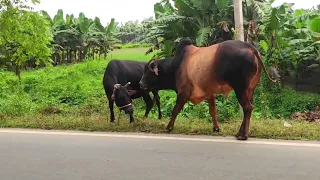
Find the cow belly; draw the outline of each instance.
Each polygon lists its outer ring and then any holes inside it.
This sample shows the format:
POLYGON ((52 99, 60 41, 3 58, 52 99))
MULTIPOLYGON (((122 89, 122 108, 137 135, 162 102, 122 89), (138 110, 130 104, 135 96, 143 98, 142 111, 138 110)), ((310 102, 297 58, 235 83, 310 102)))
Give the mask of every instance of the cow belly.
POLYGON ((227 84, 222 84, 224 85, 219 85, 214 92, 214 94, 222 94, 226 99, 232 90, 233 90, 232 87, 227 84))
POLYGON ((205 100, 207 98, 207 94, 205 92, 198 88, 195 88, 193 92, 192 92, 190 97, 189 98, 190 102, 194 104, 198 104, 205 100))
POLYGON ((232 90, 233 90, 229 85, 225 84, 224 85, 220 85, 212 86, 212 88, 208 89, 207 88, 207 92, 204 91, 200 88, 196 87, 191 94, 191 95, 189 98, 190 102, 194 104, 198 104, 205 100, 206 100, 215 94, 222 94, 226 99, 232 90))

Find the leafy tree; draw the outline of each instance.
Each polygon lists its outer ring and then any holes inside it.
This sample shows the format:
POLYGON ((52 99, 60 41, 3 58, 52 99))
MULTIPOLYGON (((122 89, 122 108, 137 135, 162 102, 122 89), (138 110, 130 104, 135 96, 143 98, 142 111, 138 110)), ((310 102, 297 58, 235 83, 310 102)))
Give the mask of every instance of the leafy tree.
MULTIPOLYGON (((115 36, 116 37, 124 44, 126 43, 130 43, 138 37, 142 35, 148 31, 147 23, 152 21, 153 19, 153 17, 149 17, 140 22, 138 21, 131 21, 125 22, 123 25, 121 22, 121 24, 117 26, 115 36)), ((152 42, 152 40, 150 41, 146 41, 147 43, 152 42)))
MULTIPOLYGON (((9 70, 14 70, 17 76, 21 79, 21 68, 28 60, 33 59, 36 63, 37 66, 41 63, 47 64, 51 61, 50 59, 51 51, 49 47, 50 41, 52 38, 47 21, 41 16, 37 13, 32 11, 32 9, 23 3, 27 1, 12 0, 14 1, 6 0, 2 0, 0 3, 0 59, 0 65, 8 67, 9 70)), ((39 3, 39 0, 33 0, 32 3, 39 3)))

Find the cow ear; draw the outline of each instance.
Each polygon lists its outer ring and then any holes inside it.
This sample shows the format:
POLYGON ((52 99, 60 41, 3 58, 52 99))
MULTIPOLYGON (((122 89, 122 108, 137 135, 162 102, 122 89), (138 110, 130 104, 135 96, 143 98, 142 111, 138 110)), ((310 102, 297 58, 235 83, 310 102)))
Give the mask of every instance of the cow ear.
POLYGON ((158 65, 157 65, 155 60, 154 60, 150 62, 148 66, 150 70, 151 71, 153 71, 157 76, 158 74, 158 70, 159 72, 158 67, 158 65), (153 69, 152 67, 153 65, 153 69))
POLYGON ((158 70, 159 72, 158 66, 155 62, 154 65, 153 70, 156 75, 158 75, 158 70))
POLYGON ((138 91, 135 90, 128 90, 128 91, 131 97, 133 95, 138 91))
POLYGON ((156 65, 153 70, 154 71, 157 76, 158 74, 158 67, 156 65))

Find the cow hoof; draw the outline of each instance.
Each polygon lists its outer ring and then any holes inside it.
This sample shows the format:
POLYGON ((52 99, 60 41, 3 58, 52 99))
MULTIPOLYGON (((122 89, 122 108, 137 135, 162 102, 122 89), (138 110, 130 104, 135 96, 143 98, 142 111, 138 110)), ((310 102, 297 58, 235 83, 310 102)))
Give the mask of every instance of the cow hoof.
POLYGON ((173 128, 172 130, 172 127, 167 127, 166 130, 168 133, 172 132, 173 128))
POLYGON ((235 136, 235 137, 239 137, 241 133, 239 131, 235 136))
POLYGON ((113 121, 110 121, 110 123, 115 123, 114 119, 113 121))
POLYGON ((220 128, 213 128, 213 132, 220 132, 220 128))
POLYGON ((130 121, 130 124, 134 124, 135 122, 134 121, 130 121))
POLYGON ((237 140, 247 140, 249 138, 246 136, 237 136, 237 140))

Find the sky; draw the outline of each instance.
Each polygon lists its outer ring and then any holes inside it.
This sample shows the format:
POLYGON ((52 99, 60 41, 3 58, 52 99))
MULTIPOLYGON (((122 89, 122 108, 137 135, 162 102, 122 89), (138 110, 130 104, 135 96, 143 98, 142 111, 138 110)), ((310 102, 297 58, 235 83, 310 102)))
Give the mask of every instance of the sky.
MULTIPOLYGON (((90 18, 99 17, 103 25, 105 25, 109 22, 111 18, 115 18, 115 22, 125 22, 130 20, 134 21, 137 20, 141 21, 145 18, 152 16, 154 16, 153 7, 154 4, 162 0, 41 0, 41 3, 33 6, 37 12, 39 10, 44 10, 48 12, 51 17, 52 17, 57 13, 58 9, 62 9, 64 12, 64 14, 73 14, 77 17, 80 12, 83 12, 86 16, 90 18)), ((277 6, 282 4, 284 2, 295 3, 294 8, 310 8, 319 4, 318 0, 276 0, 273 5, 277 6)))

